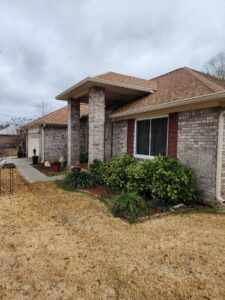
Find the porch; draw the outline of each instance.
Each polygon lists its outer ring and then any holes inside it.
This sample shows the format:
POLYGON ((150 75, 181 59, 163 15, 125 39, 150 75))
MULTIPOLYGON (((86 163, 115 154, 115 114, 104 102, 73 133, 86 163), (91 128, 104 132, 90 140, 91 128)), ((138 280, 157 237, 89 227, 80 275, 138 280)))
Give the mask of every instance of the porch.
POLYGON ((126 103, 154 92, 149 85, 149 81, 135 78, 113 73, 108 73, 98 77, 87 78, 57 96, 56 99, 63 100, 68 102, 68 166, 80 165, 81 134, 82 135, 81 129, 80 108, 82 103, 88 104, 88 124, 87 128, 88 134, 87 150, 89 164, 95 159, 103 161, 107 161, 111 159, 112 155, 127 154, 127 121, 119 121, 114 123, 110 117, 110 113, 119 106, 126 103), (116 148, 118 144, 118 149, 116 148))

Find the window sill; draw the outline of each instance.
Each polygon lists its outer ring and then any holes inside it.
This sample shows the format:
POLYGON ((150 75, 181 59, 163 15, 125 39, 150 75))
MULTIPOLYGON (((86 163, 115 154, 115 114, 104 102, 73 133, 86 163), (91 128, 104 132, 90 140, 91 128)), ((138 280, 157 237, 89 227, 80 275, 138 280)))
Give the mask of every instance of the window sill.
POLYGON ((135 159, 136 158, 145 159, 154 159, 155 157, 156 156, 152 156, 144 155, 134 154, 135 159))

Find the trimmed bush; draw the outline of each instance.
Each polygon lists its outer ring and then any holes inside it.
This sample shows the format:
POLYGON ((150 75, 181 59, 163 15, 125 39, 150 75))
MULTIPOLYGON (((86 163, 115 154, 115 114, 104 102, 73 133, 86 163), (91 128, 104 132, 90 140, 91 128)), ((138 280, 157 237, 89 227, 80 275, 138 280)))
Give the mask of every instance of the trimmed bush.
POLYGON ((151 190, 152 182, 154 171, 155 164, 154 164, 153 160, 145 160, 141 161, 138 161, 132 165, 128 166, 126 170, 128 178, 127 186, 127 190, 131 192, 135 192, 140 195, 144 197, 149 199, 151 196, 151 190))
POLYGON ((163 156, 159 156, 151 160, 142 160, 144 161, 137 160, 127 155, 120 157, 114 157, 110 163, 104 163, 98 160, 93 161, 89 169, 94 179, 96 184, 106 185, 112 189, 123 191, 134 192, 157 205, 169 206, 179 203, 186 203, 196 201, 195 180, 192 170, 182 164, 179 160, 163 156))
POLYGON ((103 185, 104 185, 105 182, 104 181, 105 174, 106 164, 101 161, 97 159, 96 159, 90 164, 89 169, 89 171, 93 178, 96 184, 103 185))
POLYGON ((111 162, 107 164, 106 165, 105 171, 103 176, 103 180, 107 186, 108 186, 113 189, 118 190, 126 190, 128 181, 127 170, 128 167, 136 163, 136 159, 128 155, 124 155, 126 156, 112 158, 111 162))
POLYGON ((113 203, 112 212, 115 217, 119 217, 126 218, 129 222, 133 222, 138 217, 143 216, 146 212, 146 206, 145 202, 142 197, 141 197, 135 193, 122 193, 122 194, 118 196, 113 198, 113 203))
POLYGON ((84 189, 90 187, 94 185, 92 176, 89 173, 80 171, 78 169, 67 174, 64 180, 65 187, 77 189, 75 188, 84 189))
POLYGON ((159 204, 166 205, 181 203, 187 203, 196 199, 196 195, 194 187, 195 179, 192 170, 182 164, 179 160, 166 157, 160 156, 153 160, 154 166, 154 174, 152 180, 151 189, 152 197, 153 201, 155 201, 159 204))

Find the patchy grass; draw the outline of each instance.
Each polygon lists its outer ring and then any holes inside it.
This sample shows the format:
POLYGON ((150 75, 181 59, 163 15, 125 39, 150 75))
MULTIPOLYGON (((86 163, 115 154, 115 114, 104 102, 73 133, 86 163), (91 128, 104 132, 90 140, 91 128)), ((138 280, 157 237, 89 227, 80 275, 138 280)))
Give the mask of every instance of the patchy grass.
POLYGON ((17 149, 15 148, 5 148, 4 151, 5 156, 17 156, 17 149))
POLYGON ((225 208, 223 206, 219 207, 209 207, 205 206, 207 207, 203 207, 189 210, 187 209, 180 210, 175 213, 179 214, 206 214, 221 215, 225 215, 225 208))
POLYGON ((68 187, 65 185, 63 181, 60 181, 58 180, 54 182, 55 186, 60 189, 64 190, 66 192, 77 192, 77 189, 68 187))
POLYGON ((17 173, 16 180, 16 193, 12 196, 0 196, 0 271, 2 275, 0 279, 0 299, 7 299, 225 299, 225 216, 221 214, 214 214, 208 211, 180 215, 172 215, 164 218, 131 225, 117 218, 113 218, 103 204, 82 193, 70 193, 58 188, 51 183, 27 184, 17 173))

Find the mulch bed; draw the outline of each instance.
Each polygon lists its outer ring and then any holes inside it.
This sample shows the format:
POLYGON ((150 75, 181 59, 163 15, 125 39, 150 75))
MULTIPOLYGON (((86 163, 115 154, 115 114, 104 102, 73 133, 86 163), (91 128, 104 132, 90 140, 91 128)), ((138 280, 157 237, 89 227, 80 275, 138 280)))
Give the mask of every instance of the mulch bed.
POLYGON ((98 197, 111 197, 117 195, 118 193, 109 189, 105 187, 96 187, 92 188, 82 189, 81 191, 93 196, 98 197))
POLYGON ((47 176, 51 177, 52 176, 64 175, 66 173, 66 169, 63 169, 59 172, 57 172, 53 171, 52 167, 45 167, 44 165, 40 164, 36 165, 32 165, 32 167, 33 167, 47 176))

